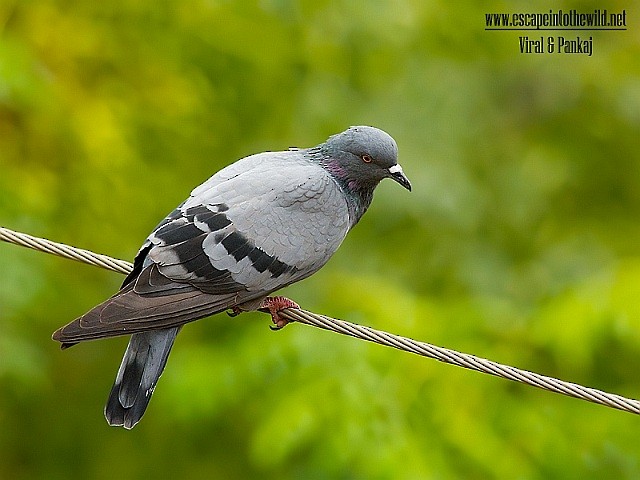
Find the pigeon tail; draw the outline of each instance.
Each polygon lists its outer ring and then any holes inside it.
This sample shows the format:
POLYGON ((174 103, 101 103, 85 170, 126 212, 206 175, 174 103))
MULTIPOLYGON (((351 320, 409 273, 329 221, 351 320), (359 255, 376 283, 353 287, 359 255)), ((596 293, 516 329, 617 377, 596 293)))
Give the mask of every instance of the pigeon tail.
POLYGON ((140 421, 147 407, 158 380, 163 371, 173 344, 180 327, 174 327, 168 329, 154 330, 132 335, 104 410, 105 417, 110 426, 122 426, 127 429, 131 429, 140 421))

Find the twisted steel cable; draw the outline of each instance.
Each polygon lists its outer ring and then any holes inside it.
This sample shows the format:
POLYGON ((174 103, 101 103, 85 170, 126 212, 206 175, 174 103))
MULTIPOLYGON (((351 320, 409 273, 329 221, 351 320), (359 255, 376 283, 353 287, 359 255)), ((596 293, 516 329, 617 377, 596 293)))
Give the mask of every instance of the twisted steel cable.
POLYGON ((127 275, 134 268, 132 263, 82 249, 21 233, 8 229, 4 227, 0 227, 0 240, 29 248, 63 257, 69 259, 96 266, 127 275))
MULTIPOLYGON (((471 355, 356 324, 318 314, 301 309, 286 309, 281 312, 282 316, 291 321, 305 324, 387 346, 437 360, 442 362, 525 384, 546 390, 635 414, 640 414, 640 401, 531 372, 471 355)), ((96 266, 128 275, 133 267, 132 263, 59 243, 13 231, 0 226, 0 240, 96 266)))

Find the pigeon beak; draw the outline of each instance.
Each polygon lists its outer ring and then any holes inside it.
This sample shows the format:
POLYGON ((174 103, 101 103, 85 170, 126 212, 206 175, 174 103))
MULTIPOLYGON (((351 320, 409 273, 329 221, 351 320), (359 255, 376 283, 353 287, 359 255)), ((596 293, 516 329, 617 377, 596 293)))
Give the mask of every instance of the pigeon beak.
POLYGON ((408 190, 411 191, 411 184, 409 180, 404 173, 402 168, 399 164, 395 164, 388 169, 389 173, 389 178, 391 178, 408 190))

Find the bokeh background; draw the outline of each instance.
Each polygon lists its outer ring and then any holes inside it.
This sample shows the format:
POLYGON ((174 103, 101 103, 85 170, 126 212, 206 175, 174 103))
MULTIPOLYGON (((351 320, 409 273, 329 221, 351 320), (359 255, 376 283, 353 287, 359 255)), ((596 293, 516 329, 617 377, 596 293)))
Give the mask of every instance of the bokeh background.
MULTIPOLYGON (((399 143, 400 159, 415 188, 410 194, 388 180, 381 185, 370 210, 323 271, 284 292, 308 309, 636 398, 640 396, 640 11, 636 2, 541 2, 301 1, 1 1, 0 6, 0 225, 130 260, 149 231, 197 185, 226 164, 254 152, 314 145, 350 125, 371 124, 389 131, 399 143), (627 11, 627 32, 567 32, 569 38, 593 36, 593 55, 520 55, 518 32, 484 32, 485 12, 546 12, 550 9, 627 11)), ((218 316, 184 327, 144 419, 132 432, 108 427, 101 412, 127 340, 123 338, 85 344, 60 352, 50 333, 118 290, 122 276, 6 244, 0 244, 0 479, 105 478, 450 479, 640 478, 640 419, 632 415, 526 387, 299 324, 272 334, 267 315, 218 316)))

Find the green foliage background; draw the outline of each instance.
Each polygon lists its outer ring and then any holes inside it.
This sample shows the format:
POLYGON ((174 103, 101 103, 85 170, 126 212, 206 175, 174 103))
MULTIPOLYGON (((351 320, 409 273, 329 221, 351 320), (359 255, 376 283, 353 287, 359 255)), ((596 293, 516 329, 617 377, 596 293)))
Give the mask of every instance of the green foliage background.
MULTIPOLYGON (((401 161, 415 188, 411 195, 389 181, 380 186, 372 208, 324 270, 285 292, 305 308, 636 398, 640 396, 640 32, 635 2, 483 2, 173 1, 0 1, 0 225, 130 260, 151 228, 196 186, 225 165, 254 152, 315 144, 353 124, 372 124, 391 132, 399 144, 401 161), (567 32, 567 37, 593 36, 594 55, 520 55, 517 32, 484 32, 485 12, 545 12, 551 9, 627 11, 628 32, 567 32)), ((640 478, 639 418, 300 325, 271 334, 265 315, 220 316, 191 324, 182 331, 144 420, 132 432, 107 427, 101 411, 126 343, 126 338, 84 344, 62 353, 49 338, 52 331, 115 292, 123 278, 115 274, 2 243, 0 257, 0 478, 257 478, 354 479, 473 478, 640 478)))

